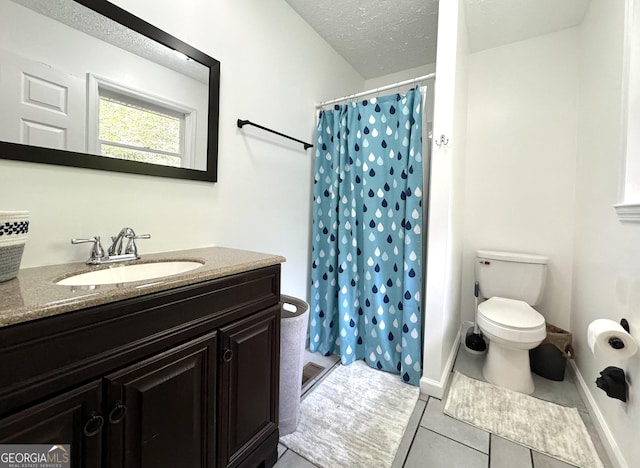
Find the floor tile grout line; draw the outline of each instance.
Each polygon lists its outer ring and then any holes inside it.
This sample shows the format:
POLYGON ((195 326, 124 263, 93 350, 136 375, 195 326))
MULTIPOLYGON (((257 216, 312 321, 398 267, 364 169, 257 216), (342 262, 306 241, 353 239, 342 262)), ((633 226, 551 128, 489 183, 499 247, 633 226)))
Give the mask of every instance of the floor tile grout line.
POLYGON ((277 461, 279 461, 284 457, 287 452, 291 452, 297 456, 303 459, 307 462, 313 466, 317 468, 323 468, 320 466, 315 464, 311 461, 306 458, 302 455, 287 447, 286 451, 279 457, 277 461))
POLYGON ((531 449, 530 448, 529 453, 531 465, 532 468, 535 468, 533 453, 533 450, 531 449))
POLYGON ((428 402, 431 397, 429 396, 428 396, 426 402, 424 399, 425 403, 424 408, 423 408, 419 418, 418 419, 418 423, 416 428, 411 438, 411 443, 410 443, 405 455, 401 466, 404 468, 412 448, 415 441, 416 436, 419 429, 421 427, 420 422, 426 411, 427 406, 428 402))
MULTIPOLYGON (((464 443, 449 436, 440 433, 435 430, 428 428, 424 426, 419 426, 422 428, 433 433, 452 441, 457 443, 458 444, 471 449, 488 457, 489 457, 489 454, 484 452, 483 451, 464 443)), ((482 432, 486 432, 490 435, 492 434, 487 432, 488 431, 484 431, 482 432)))
MULTIPOLYGON (((426 426, 422 425, 420 420, 419 426, 425 429, 440 435, 446 438, 454 441, 460 444, 473 449, 477 451, 486 455, 490 454, 476 448, 461 441, 457 440, 452 437, 448 436, 426 426)), ((489 434, 489 441, 491 438, 494 434, 490 432, 480 428, 466 421, 460 420, 451 416, 447 414, 443 411, 443 415, 452 420, 460 422, 466 425, 477 429, 482 432, 489 434)), ((443 401, 430 396, 429 401, 431 398, 441 401, 443 401)), ((426 405, 425 410, 426 412, 426 405)))

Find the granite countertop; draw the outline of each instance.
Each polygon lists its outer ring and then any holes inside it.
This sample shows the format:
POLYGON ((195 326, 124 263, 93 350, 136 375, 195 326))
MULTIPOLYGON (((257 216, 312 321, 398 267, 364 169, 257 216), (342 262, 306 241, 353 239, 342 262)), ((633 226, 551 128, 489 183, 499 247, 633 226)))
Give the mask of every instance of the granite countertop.
POLYGON ((0 283, 0 327, 11 325, 116 301, 179 287, 278 264, 287 261, 282 256, 218 247, 203 248, 144 255, 140 260, 97 266, 90 266, 83 263, 74 263, 21 269, 17 277, 11 280, 0 283), (100 269, 112 268, 129 264, 173 260, 188 260, 204 262, 203 266, 188 272, 160 278, 117 284, 89 286, 62 286, 55 283, 63 278, 77 274, 100 269))

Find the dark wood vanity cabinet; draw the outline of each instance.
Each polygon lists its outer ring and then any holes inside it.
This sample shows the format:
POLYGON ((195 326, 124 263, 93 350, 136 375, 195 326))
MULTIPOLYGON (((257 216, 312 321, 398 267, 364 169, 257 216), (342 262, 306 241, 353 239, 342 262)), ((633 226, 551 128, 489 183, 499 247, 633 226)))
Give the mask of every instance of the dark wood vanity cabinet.
POLYGON ((105 402, 110 411, 105 415, 106 457, 106 467, 114 468, 156 467, 165 466, 205 467, 214 466, 215 444, 215 418, 217 362, 217 332, 212 332, 201 337, 123 369, 105 377, 105 402))
POLYGON ((280 310, 278 306, 261 314, 223 328, 220 336, 223 350, 220 385, 220 395, 219 416, 220 426, 227 429, 219 434, 219 467, 231 467, 240 466, 247 459, 245 466, 257 466, 265 456, 268 465, 273 465, 277 459, 277 452, 252 455, 253 447, 264 444, 268 447, 278 443, 278 404, 279 360, 271 357, 274 349, 279 353, 280 310))
POLYGON ((71 445, 71 465, 75 467, 101 467, 102 445, 101 429, 103 425, 101 416, 102 386, 100 381, 95 381, 51 398, 39 404, 34 405, 0 420, 0 444, 49 444, 67 443, 71 445))
POLYGON ((0 443, 32 443, 71 444, 72 467, 138 468, 271 467, 277 459, 280 308, 280 266, 273 266, 192 285, 64 314, 0 329, 0 443))

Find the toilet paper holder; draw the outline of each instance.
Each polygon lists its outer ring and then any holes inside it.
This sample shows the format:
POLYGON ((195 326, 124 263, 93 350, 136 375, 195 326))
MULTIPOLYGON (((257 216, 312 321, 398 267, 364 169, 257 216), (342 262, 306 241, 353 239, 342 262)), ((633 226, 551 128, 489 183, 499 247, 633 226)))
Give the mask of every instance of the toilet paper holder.
MULTIPOLYGON (((618 367, 610 366, 600 372, 600 376, 596 380, 597 387, 603 390, 608 396, 622 401, 627 403, 628 386, 624 370, 618 367)), ((626 346, 623 341, 616 337, 611 337, 608 341, 609 346, 615 349, 622 349, 626 346)), ((621 327, 628 333, 630 333, 630 327, 628 321, 622 317, 620 323, 621 327)))
MULTIPOLYGON (((609 346, 610 346, 615 349, 623 349, 625 346, 624 342, 620 339, 616 337, 611 337, 608 341, 609 346)), ((621 327, 628 333, 630 333, 630 327, 628 321, 624 318, 622 318, 620 322, 621 327)))
POLYGON ((618 367, 610 366, 600 372, 600 376, 596 380, 596 386, 606 392, 607 396, 627 402, 628 386, 625 375, 624 370, 618 367))
POLYGON ((628 321, 624 318, 623 317, 620 321, 620 324, 627 333, 630 333, 630 327, 628 321))

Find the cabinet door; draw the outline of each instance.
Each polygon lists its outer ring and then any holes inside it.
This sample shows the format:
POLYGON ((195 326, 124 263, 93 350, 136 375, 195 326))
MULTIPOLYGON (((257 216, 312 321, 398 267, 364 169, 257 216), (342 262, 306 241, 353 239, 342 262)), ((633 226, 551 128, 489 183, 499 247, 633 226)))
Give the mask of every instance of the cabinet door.
POLYGON ((108 468, 211 468, 215 466, 215 423, 217 347, 217 336, 214 332, 107 376, 106 396, 108 412, 106 418, 108 451, 106 455, 108 468))
POLYGON ((0 444, 48 444, 57 445, 70 444, 70 452, 71 466, 75 468, 92 467, 101 467, 101 450, 102 432, 104 420, 101 414, 101 381, 96 381, 63 394, 0 420, 0 444))
POLYGON ((263 451, 265 440, 274 445, 265 449, 271 454, 271 449, 277 450, 279 361, 280 335, 280 307, 277 306, 221 329, 220 381, 218 462, 220 467, 244 464, 256 466, 265 454, 255 453, 256 447, 263 451))

